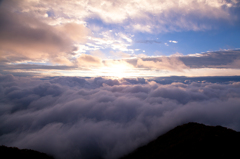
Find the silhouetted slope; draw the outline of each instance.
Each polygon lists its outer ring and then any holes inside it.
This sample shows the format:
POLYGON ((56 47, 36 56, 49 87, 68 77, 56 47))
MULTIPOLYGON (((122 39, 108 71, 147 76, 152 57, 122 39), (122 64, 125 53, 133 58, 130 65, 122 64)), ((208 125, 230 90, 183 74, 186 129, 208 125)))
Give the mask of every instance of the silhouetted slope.
POLYGON ((177 127, 163 135, 159 137, 155 140, 144 146, 139 148, 133 152, 120 159, 151 159, 187 158, 219 158, 217 157, 226 158, 240 158, 240 133, 233 130, 229 129, 219 126, 214 127, 212 126, 206 126, 202 124, 194 123, 189 123, 177 127))
POLYGON ((0 153, 1 159, 54 159, 54 158, 48 155, 47 154, 32 150, 26 149, 19 149, 15 147, 14 148, 12 147, 0 146, 0 153))

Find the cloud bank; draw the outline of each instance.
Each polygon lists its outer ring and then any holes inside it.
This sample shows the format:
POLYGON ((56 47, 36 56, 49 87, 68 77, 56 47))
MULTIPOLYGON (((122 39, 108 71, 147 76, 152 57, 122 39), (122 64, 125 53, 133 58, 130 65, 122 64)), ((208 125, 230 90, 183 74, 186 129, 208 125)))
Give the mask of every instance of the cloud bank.
POLYGON ((148 142, 159 135, 180 124, 192 121, 213 125, 220 125, 232 128, 239 131, 240 129, 239 105, 240 101, 240 83, 237 81, 233 82, 213 83, 201 81, 173 82, 166 84, 155 83, 155 80, 137 79, 125 79, 117 80, 100 78, 57 77, 53 78, 37 79, 25 77, 15 77, 11 75, 0 75, 0 144, 22 148, 28 148, 52 154, 57 158, 81 158, 85 159, 98 158, 115 159, 131 151, 137 147, 148 142))
POLYGON ((159 76, 159 73, 163 73, 160 75, 166 75, 170 76, 174 75, 185 76, 231 76, 240 75, 239 71, 240 67, 240 50, 227 50, 225 51, 221 51, 202 53, 191 54, 187 55, 177 54, 169 56, 158 56, 152 57, 142 54, 136 55, 134 54, 130 55, 123 52, 112 52, 111 56, 118 59, 103 59, 105 58, 102 52, 95 51, 90 54, 82 54, 78 57, 76 59, 72 59, 70 63, 64 59, 58 56, 52 59, 52 63, 60 64, 62 65, 47 65, 44 63, 40 63, 36 64, 32 63, 21 63, 11 64, 8 58, 0 62, 0 74, 7 74, 9 73, 17 75, 25 76, 28 71, 28 76, 33 76, 37 74, 40 76, 49 73, 50 77, 54 71, 59 73, 58 76, 65 75, 69 72, 74 72, 69 76, 74 76, 78 75, 86 77, 103 76, 115 76, 119 73, 116 72, 122 72, 122 77, 150 75, 151 76, 159 76), (81 71, 88 71, 89 74, 81 73, 81 71), (70 70, 67 73, 66 70, 70 70))
POLYGON ((185 55, 178 54, 172 55, 168 57, 164 56, 154 57, 148 57, 135 59, 131 59, 127 60, 128 62, 132 64, 136 67, 140 67, 143 66, 146 68, 158 69, 163 70, 178 70, 194 68, 226 68, 239 69, 240 67, 239 63, 240 59, 240 50, 227 50, 223 51, 209 52, 204 53, 200 53, 185 55))

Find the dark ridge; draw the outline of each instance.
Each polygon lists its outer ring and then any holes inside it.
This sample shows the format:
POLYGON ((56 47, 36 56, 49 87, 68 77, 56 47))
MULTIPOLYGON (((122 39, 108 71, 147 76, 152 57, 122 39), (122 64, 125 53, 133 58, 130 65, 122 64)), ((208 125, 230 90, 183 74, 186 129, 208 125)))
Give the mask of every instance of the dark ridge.
POLYGON ((202 124, 194 123, 189 123, 177 127, 164 134, 148 144, 137 149, 133 152, 121 158, 122 159, 167 159, 192 158, 196 159, 205 158, 240 158, 240 152, 239 154, 240 146, 240 133, 230 129, 220 126, 207 126, 202 124))
POLYGON ((1 146, 0 147, 0 151, 1 159, 55 159, 51 156, 47 155, 47 154, 32 150, 28 149, 19 149, 15 147, 7 147, 3 145, 1 146))

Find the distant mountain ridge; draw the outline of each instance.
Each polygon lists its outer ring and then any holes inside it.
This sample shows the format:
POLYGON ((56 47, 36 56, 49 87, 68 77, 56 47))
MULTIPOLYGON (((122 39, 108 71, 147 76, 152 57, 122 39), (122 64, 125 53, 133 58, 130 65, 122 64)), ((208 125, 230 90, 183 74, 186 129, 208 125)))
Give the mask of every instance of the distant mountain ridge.
POLYGON ((53 157, 48 155, 44 153, 39 152, 34 150, 26 149, 19 149, 15 147, 7 147, 2 145, 1 147, 0 145, 0 153, 1 159, 54 159, 53 157))
MULTIPOLYGON (((205 158, 240 158, 240 133, 230 129, 220 126, 207 126, 202 124, 196 123, 191 122, 177 127, 160 136, 156 139, 144 146, 140 147, 131 153, 119 159, 173 159, 192 158, 196 159, 205 158)), ((37 151, 26 149, 19 149, 15 147, 7 147, 2 145, 0 148, 1 159, 13 159, 17 158, 32 159, 54 159, 53 157, 43 153, 37 151)))
POLYGON ((189 123, 177 127, 171 130, 165 134, 160 136, 146 145, 141 147, 137 149, 131 153, 121 158, 122 159, 167 159, 192 158, 196 159, 201 158, 240 158, 240 133, 230 129, 219 126, 207 126, 202 124, 194 123, 189 123))

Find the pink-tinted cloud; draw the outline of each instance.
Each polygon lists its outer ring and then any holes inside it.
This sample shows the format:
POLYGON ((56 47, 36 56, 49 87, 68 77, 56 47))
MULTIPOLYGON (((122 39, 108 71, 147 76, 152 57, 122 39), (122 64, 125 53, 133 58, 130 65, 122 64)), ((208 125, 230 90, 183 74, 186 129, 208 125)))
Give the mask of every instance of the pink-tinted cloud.
POLYGON ((90 68, 88 67, 101 67, 103 65, 102 62, 101 58, 99 58, 95 56, 85 54, 81 54, 83 55, 80 55, 80 57, 78 57, 77 61, 79 66, 90 68))
POLYGON ((159 61, 155 61, 144 59, 145 58, 141 59, 139 58, 137 61, 137 67, 141 67, 150 69, 163 70, 167 70, 182 71, 184 69, 188 69, 188 67, 181 61, 176 57, 161 57, 159 58, 155 58, 159 61))
POLYGON ((21 9, 28 13, 36 15, 36 16, 44 19, 44 14, 48 16, 45 19, 48 23, 60 24, 63 22, 69 21, 69 17, 74 21, 84 21, 84 19, 93 18, 98 18, 107 23, 126 23, 125 29, 127 29, 144 32, 152 32, 150 33, 160 32, 186 30, 205 30, 214 26, 214 24, 203 20, 206 19, 218 20, 220 19, 225 21, 232 22, 236 19, 236 16, 232 15, 229 9, 237 6, 237 0, 229 1, 225 0, 221 1, 217 0, 208 1, 202 0, 203 1, 187 0, 162 0, 154 1, 142 0, 138 1, 134 0, 116 0, 114 1, 110 0, 96 1, 92 0, 86 1, 82 0, 78 1, 73 0, 65 1, 53 0, 51 1, 44 0, 40 1, 22 1, 19 5, 21 9), (199 19, 203 22, 201 24, 197 23, 199 19))
POLYGON ((26 13, 20 13, 14 10, 14 4, 16 7, 18 3, 15 1, 8 1, 10 2, 3 1, 0 7, 0 19, 1 23, 0 28, 0 52, 1 60, 7 60, 11 62, 21 61, 26 60, 31 60, 35 61, 42 60, 46 62, 53 62, 53 63, 70 65, 69 54, 74 49, 73 42, 85 42, 89 31, 82 25, 71 23, 66 24, 60 27, 54 27, 47 24, 35 17, 26 13))

